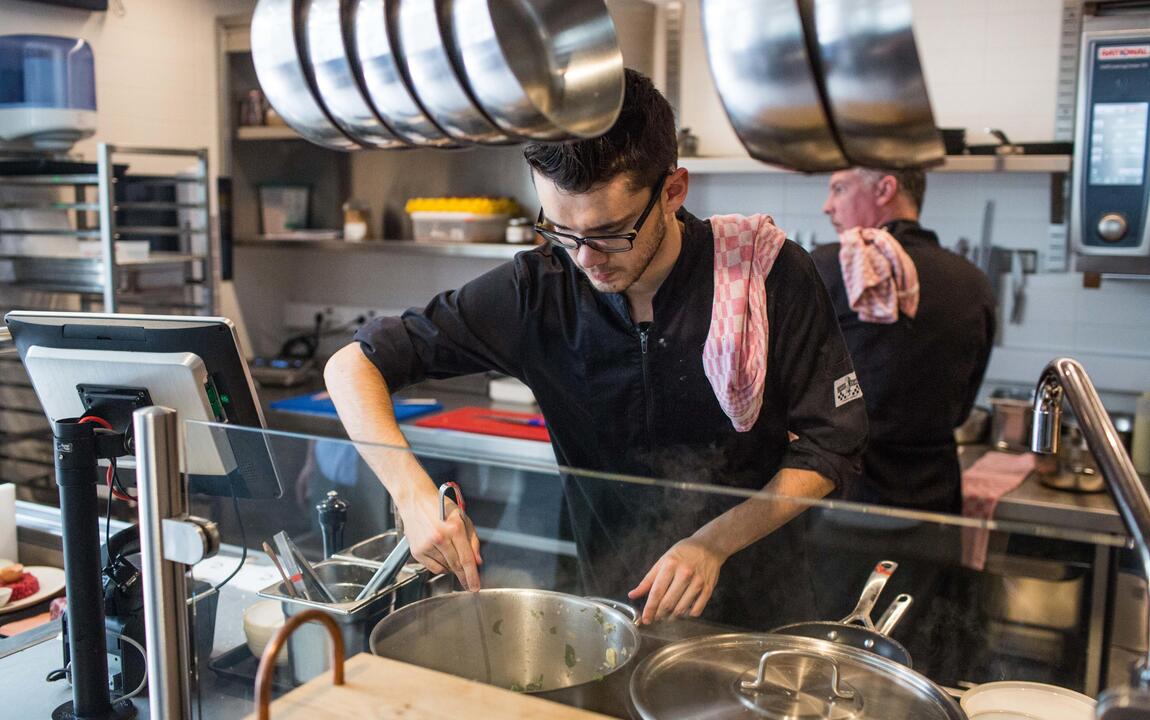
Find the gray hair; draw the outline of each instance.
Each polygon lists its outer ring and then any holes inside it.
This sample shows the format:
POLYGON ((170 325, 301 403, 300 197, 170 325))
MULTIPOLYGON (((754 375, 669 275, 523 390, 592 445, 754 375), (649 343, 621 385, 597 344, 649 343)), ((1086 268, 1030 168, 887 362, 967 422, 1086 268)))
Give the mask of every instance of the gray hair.
POLYGON ((871 187, 878 183, 883 177, 890 176, 895 179, 899 192, 904 195, 914 203, 916 210, 921 212, 923 205, 926 187, 926 176, 924 171, 920 169, 903 169, 863 168, 855 168, 871 187))

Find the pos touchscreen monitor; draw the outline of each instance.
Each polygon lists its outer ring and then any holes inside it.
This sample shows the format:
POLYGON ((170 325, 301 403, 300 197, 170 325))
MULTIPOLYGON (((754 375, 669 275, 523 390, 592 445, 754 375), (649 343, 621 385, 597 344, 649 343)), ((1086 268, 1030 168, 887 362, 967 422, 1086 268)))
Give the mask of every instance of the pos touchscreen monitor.
MULTIPOLYGON (((226 318, 210 317, 11 311, 4 318, 47 417, 52 421, 92 414, 109 422, 116 431, 131 433, 133 410, 153 404, 176 409, 181 420, 196 420, 262 428, 265 422, 233 323, 226 318)), ((186 474, 190 493, 248 498, 275 498, 283 492, 265 435, 257 432, 230 432, 214 426, 181 435, 180 468, 186 474)), ((120 464, 131 467, 135 460, 130 457, 120 464)))

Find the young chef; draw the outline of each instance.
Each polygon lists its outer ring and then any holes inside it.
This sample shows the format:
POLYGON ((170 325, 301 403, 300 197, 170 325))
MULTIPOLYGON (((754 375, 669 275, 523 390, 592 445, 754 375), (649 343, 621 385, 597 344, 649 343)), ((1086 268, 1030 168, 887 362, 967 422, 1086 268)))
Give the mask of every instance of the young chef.
POLYGON ((985 372, 996 330, 995 300, 987 276, 965 259, 941 247, 937 235, 918 224, 925 188, 925 175, 921 170, 891 171, 855 168, 834 173, 829 180, 829 194, 823 208, 843 242, 817 247, 812 256, 828 290, 864 394, 870 430, 861 483, 847 490, 848 499, 949 513, 961 513, 961 475, 953 431, 969 415, 985 372), (883 294, 894 287, 897 295, 883 294))
MULTIPOLYGON (((735 486, 799 500, 754 501, 597 479, 576 474, 565 478, 565 493, 578 550, 585 593, 644 599, 643 620, 692 615, 759 629, 812 616, 812 591, 804 549, 790 520, 804 509, 803 499, 820 498, 857 473, 866 435, 865 410, 828 296, 809 257, 765 216, 698 219, 683 208, 689 176, 678 166, 673 110, 647 78, 628 69, 622 114, 604 137, 572 143, 530 145, 524 150, 541 203, 537 229, 550 244, 517 255, 514 260, 397 318, 378 318, 369 323, 326 366, 324 379, 352 440, 406 446, 393 414, 390 393, 422 380, 494 370, 518 378, 532 388, 547 422, 558 463, 570 468, 735 486)), ((479 546, 474 531, 457 512, 441 523, 435 485, 412 457, 385 463, 365 453, 397 504, 416 558, 434 571, 452 570, 471 590, 479 589, 479 546)))

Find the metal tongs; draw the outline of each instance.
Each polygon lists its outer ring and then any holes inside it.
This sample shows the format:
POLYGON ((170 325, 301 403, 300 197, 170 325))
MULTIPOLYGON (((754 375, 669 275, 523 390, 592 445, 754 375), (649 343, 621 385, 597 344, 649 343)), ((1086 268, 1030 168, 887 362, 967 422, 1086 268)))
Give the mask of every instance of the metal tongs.
POLYGON ((313 567, 307 560, 295 544, 283 530, 273 536, 281 560, 284 565, 291 585, 299 596, 311 601, 335 604, 337 601, 316 573, 313 567))

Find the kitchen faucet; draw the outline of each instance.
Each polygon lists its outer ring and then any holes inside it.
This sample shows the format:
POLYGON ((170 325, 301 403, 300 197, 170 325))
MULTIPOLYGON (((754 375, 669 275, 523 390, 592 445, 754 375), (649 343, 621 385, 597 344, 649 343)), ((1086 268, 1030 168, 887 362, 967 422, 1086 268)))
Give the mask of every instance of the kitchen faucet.
MULTIPOLYGON (((1035 391, 1031 447, 1035 453, 1053 454, 1058 452, 1062 400, 1065 395, 1075 413, 1081 430, 1106 482, 1143 565, 1144 577, 1150 582, 1150 494, 1136 472, 1132 461, 1122 444, 1094 386, 1082 365, 1072 358, 1058 358, 1051 361, 1042 372, 1035 391)), ((1150 718, 1150 651, 1131 668, 1131 687, 1119 687, 1108 689, 1100 695, 1095 718, 1110 720, 1150 718)))

